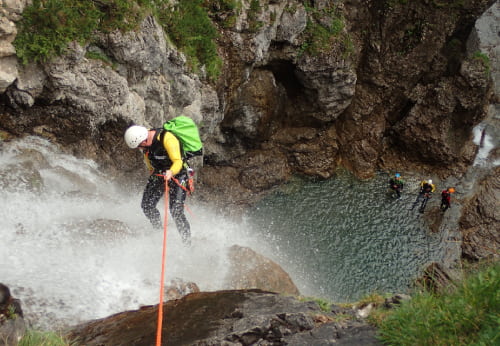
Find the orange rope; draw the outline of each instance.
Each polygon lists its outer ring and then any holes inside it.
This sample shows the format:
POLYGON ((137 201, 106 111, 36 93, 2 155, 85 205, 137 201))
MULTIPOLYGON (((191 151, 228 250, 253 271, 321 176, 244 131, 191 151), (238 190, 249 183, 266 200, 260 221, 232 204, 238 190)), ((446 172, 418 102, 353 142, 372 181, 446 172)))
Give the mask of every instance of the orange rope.
POLYGON ((167 234, 168 213, 169 195, 168 181, 165 178, 165 201, 164 230, 163 241, 162 260, 161 271, 160 294, 158 312, 157 336, 156 339, 156 346, 161 346, 162 342, 161 340, 162 336, 163 309, 164 282, 166 256, 167 234))

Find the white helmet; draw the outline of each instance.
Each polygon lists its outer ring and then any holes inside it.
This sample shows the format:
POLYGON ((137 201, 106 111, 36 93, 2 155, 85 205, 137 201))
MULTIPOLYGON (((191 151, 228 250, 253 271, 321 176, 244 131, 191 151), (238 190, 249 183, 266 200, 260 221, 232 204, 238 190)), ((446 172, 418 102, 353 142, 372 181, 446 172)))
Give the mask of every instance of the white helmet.
POLYGON ((428 184, 432 185, 432 181, 430 178, 428 181, 428 184))
POLYGON ((148 129, 142 126, 134 125, 127 129, 124 135, 124 139, 126 143, 130 148, 134 149, 138 147, 140 143, 147 139, 148 135, 148 129))

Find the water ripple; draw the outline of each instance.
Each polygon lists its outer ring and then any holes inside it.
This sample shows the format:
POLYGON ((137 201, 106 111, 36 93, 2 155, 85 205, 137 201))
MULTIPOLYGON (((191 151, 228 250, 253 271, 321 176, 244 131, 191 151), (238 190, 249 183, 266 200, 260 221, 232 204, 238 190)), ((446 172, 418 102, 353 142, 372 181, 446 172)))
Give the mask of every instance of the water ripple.
POLYGON ((441 254, 438 240, 427 232, 420 215, 414 210, 409 210, 415 194, 403 195, 402 200, 396 200, 386 194, 389 175, 381 173, 371 180, 359 181, 347 173, 341 173, 334 178, 324 181, 297 181, 268 197, 247 216, 254 229, 271 243, 280 248, 280 253, 267 254, 280 263, 289 272, 303 294, 319 296, 339 302, 354 300, 373 292, 405 292, 424 264, 437 259, 441 254))

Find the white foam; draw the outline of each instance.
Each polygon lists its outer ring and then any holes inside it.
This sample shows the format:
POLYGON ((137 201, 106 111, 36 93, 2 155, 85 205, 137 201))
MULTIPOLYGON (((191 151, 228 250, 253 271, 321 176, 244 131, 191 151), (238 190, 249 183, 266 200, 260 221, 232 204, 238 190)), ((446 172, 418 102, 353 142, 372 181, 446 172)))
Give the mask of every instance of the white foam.
MULTIPOLYGON (((158 303, 160 281, 163 232, 152 229, 140 207, 140 193, 125 196, 119 186, 113 186, 92 161, 79 159, 59 152, 55 146, 44 140, 32 137, 22 141, 6 143, 0 156, 0 168, 16 162, 16 155, 22 150, 35 150, 41 153, 49 165, 40 170, 45 188, 38 192, 22 191, 8 192, 4 190, 0 196, 0 205, 2 224, 0 228, 0 281, 18 293, 18 298, 27 302, 23 307, 28 314, 39 316, 41 327, 45 317, 53 316, 70 324, 85 320, 105 317, 118 312, 158 303), (96 233, 95 229, 81 229, 76 225, 87 224, 98 219, 118 220, 127 225, 133 234, 123 234, 109 239, 96 233), (91 186, 98 186, 94 194, 85 194, 91 186), (79 191, 83 193, 68 194, 67 191, 79 191)), ((169 217, 167 240, 167 252, 165 282, 177 278, 194 282, 204 291, 222 289, 227 267, 226 249, 233 244, 251 247, 258 252, 263 245, 253 238, 244 225, 226 220, 196 205, 189 205, 193 239, 193 244, 190 249, 183 246, 173 222, 169 217)), ((163 201, 158 206, 163 215, 163 201)), ((17 172, 0 172, 6 175, 17 172)))
POLYGON ((485 125, 480 124, 473 129, 473 142, 480 147, 479 148, 474 162, 474 166, 482 166, 487 164, 487 160, 490 152, 494 148, 494 144, 490 135, 485 132, 485 125))

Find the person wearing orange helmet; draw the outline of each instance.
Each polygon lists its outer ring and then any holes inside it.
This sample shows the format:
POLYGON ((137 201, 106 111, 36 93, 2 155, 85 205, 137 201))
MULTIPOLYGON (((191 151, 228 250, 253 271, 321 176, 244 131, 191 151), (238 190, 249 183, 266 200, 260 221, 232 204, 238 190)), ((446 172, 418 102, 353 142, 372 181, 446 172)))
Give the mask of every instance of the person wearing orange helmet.
POLYGON ((442 212, 444 213, 447 209, 451 207, 451 194, 455 192, 455 188, 454 190, 453 186, 442 191, 441 196, 441 203, 440 207, 442 212))

